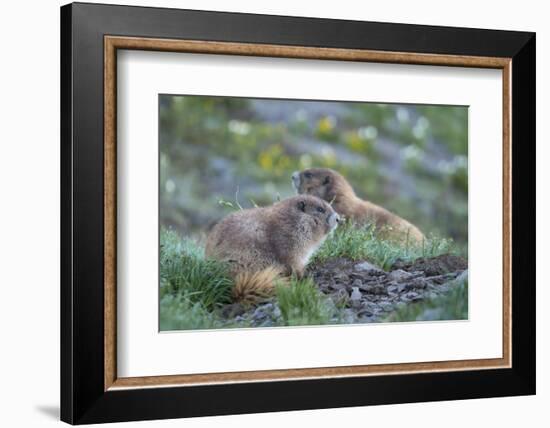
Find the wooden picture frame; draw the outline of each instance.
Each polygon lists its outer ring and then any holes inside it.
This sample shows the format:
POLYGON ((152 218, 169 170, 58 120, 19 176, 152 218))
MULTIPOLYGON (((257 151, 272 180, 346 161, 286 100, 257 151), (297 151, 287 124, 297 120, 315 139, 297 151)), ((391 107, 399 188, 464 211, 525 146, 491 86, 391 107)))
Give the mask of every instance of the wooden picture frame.
POLYGON ((74 4, 61 7, 61 128, 62 250, 61 337, 61 419, 73 424, 242 413, 529 394, 535 393, 535 233, 534 218, 535 160, 535 34, 529 33, 240 14, 84 4, 74 4), (116 367, 116 56, 117 49, 356 61, 502 69, 503 77, 503 295, 503 358, 398 364, 256 371, 209 374, 119 378, 116 367))

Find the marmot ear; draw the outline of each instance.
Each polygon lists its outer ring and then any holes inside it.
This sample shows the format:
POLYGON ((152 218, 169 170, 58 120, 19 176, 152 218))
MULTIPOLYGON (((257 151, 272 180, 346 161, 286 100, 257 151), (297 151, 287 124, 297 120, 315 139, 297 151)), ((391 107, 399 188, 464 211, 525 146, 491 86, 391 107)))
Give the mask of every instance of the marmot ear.
POLYGON ((297 205, 299 210, 300 210, 304 212, 305 212, 305 202, 303 201, 299 201, 297 205))
POLYGON ((329 184, 331 180, 330 176, 327 175, 324 180, 323 183, 323 185, 329 184))

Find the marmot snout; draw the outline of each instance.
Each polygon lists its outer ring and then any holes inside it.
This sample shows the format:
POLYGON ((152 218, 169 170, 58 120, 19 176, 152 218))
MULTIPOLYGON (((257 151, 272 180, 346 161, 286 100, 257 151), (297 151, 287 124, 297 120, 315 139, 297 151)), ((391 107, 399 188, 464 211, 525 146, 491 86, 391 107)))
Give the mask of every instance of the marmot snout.
POLYGON ((401 240, 408 239, 421 243, 425 238, 420 230, 406 220, 375 204, 357 197, 352 187, 342 175, 332 169, 324 168, 312 168, 299 172, 293 172, 292 177, 292 183, 298 193, 312 195, 329 202, 337 213, 359 224, 374 223, 383 236, 401 240))
POLYGON ((235 275, 241 272, 258 272, 272 267, 285 275, 295 274, 301 277, 310 258, 323 242, 326 237, 338 224, 340 217, 326 201, 307 195, 300 195, 286 199, 271 206, 237 211, 227 216, 214 226, 207 238, 205 253, 207 257, 229 262, 235 275))

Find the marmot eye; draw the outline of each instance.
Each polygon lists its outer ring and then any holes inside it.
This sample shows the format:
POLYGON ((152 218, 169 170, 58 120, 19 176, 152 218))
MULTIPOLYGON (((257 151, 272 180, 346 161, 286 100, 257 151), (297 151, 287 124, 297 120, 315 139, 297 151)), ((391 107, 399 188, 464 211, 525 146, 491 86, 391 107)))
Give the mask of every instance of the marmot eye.
POLYGON ((304 175, 304 177, 308 179, 312 178, 312 173, 308 172, 305 172, 304 175))
POLYGON ((325 213, 325 209, 321 207, 317 207, 317 211, 321 213, 325 213))

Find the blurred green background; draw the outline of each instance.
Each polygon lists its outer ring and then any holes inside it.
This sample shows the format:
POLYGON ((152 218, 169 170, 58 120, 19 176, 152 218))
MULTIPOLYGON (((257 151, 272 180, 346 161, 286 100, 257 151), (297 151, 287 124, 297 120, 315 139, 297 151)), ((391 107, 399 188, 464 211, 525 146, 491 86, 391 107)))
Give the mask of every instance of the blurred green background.
POLYGON ((210 225, 233 209, 220 201, 238 203, 244 208, 267 205, 294 194, 290 178, 293 171, 311 167, 331 167, 346 176, 359 196, 383 206, 419 226, 425 234, 454 239, 461 248, 467 247, 468 141, 468 107, 258 99, 221 97, 160 95, 160 209, 161 225, 175 229, 181 235, 200 236, 210 225))

